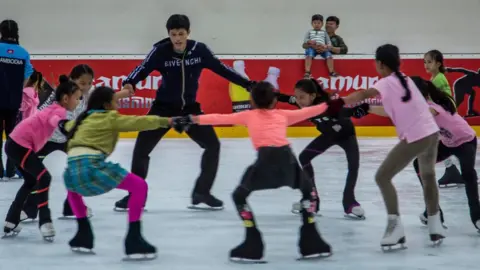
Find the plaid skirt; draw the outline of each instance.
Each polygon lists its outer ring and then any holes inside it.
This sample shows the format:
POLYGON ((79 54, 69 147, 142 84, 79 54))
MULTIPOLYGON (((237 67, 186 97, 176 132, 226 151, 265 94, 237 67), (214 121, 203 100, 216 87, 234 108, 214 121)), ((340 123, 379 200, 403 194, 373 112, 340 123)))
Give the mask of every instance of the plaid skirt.
POLYGON ((64 180, 67 190, 74 192, 86 197, 100 195, 106 193, 115 188, 122 182, 129 172, 122 168, 119 164, 105 161, 106 157, 105 155, 80 155, 82 156, 69 157, 67 167, 64 173, 64 180))

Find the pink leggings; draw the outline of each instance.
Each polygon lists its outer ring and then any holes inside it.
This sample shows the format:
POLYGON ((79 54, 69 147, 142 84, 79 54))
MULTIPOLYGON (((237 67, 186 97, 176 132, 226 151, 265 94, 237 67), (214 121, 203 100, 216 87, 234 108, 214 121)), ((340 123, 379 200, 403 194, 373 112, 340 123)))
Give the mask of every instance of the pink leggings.
MULTIPOLYGON (((146 199, 147 194, 148 186, 145 180, 138 176, 132 173, 129 173, 120 184, 117 188, 120 189, 125 190, 131 193, 130 198, 128 204, 129 211, 128 212, 129 218, 129 222, 134 222, 140 220, 142 212, 146 199)), ((84 203, 81 195, 70 191, 68 191, 68 200, 73 212, 77 218, 83 218, 87 216, 87 208, 84 203)))

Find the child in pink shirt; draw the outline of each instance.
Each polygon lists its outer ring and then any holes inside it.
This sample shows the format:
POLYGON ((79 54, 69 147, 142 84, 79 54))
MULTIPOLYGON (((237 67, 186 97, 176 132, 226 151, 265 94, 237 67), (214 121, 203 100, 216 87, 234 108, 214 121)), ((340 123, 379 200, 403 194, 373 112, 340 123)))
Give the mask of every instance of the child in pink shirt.
POLYGON ((21 116, 21 121, 33 115, 37 112, 37 108, 39 104, 38 92, 42 90, 43 84, 43 77, 41 73, 37 71, 34 71, 27 82, 26 86, 23 90, 23 94, 21 106, 20 110, 22 115, 21 116))
POLYGON ((395 125, 400 142, 393 148, 382 163, 376 174, 375 179, 382 193, 388 213, 388 225, 381 243, 382 248, 403 245, 405 241, 405 235, 399 212, 397 194, 392 182, 393 177, 406 167, 414 158, 418 158, 421 179, 424 186, 424 195, 427 207, 429 233, 431 241, 435 244, 440 243, 445 236, 445 232, 441 222, 439 207, 439 197, 434 168, 437 155, 438 135, 439 129, 426 101, 412 80, 399 71, 401 61, 398 47, 389 44, 378 47, 375 55, 377 72, 383 77, 372 88, 356 92, 348 96, 330 102, 329 110, 338 110, 345 104, 353 104, 372 97, 381 96, 383 107, 370 107, 370 112, 389 117, 395 125))
MULTIPOLYGON (((452 98, 438 88, 431 82, 418 77, 412 77, 412 79, 420 90, 430 106, 430 110, 434 117, 440 129, 440 142, 438 146, 437 158, 436 161, 440 162, 452 156, 456 156, 460 162, 462 177, 465 182, 465 186, 471 220, 480 233, 480 205, 476 172, 474 167, 475 163, 477 148, 477 142, 476 133, 466 121, 457 113, 455 104, 452 98)), ((428 224, 426 210, 420 217, 421 221, 425 224, 428 224)), ((414 166, 418 175, 419 173, 418 159, 414 159, 414 166)))
POLYGON ((67 110, 71 111, 77 106, 81 93, 77 85, 65 76, 61 76, 59 85, 56 91, 56 102, 40 112, 20 122, 11 133, 6 144, 6 154, 13 161, 24 177, 24 182, 17 193, 15 199, 12 203, 7 214, 4 227, 4 232, 7 236, 11 234, 16 235, 22 229, 19 227, 21 211, 26 199, 29 194, 38 183, 39 187, 37 197, 39 212, 39 225, 40 231, 45 240, 52 241, 55 234, 48 205, 48 191, 51 180, 51 176, 36 153, 41 149, 51 136, 61 120, 66 119, 67 110))
POLYGON ((246 240, 230 252, 230 260, 235 261, 261 261, 264 251, 264 246, 260 231, 257 229, 253 214, 246 200, 253 191, 279 188, 283 186, 287 186, 300 189, 303 195, 302 202, 302 210, 303 224, 300 231, 299 249, 303 257, 316 257, 331 253, 330 246, 321 238, 314 221, 314 213, 316 209, 317 195, 310 180, 303 172, 291 150, 289 141, 286 136, 288 126, 320 114, 328 107, 324 104, 317 105, 298 110, 284 110, 274 109, 277 101, 273 86, 267 82, 260 82, 251 90, 251 104, 256 109, 230 114, 215 114, 186 117, 186 125, 194 123, 202 125, 243 125, 247 127, 252 143, 258 154, 257 159, 252 165, 248 167, 239 185, 233 193, 233 199, 240 217, 243 221, 246 228, 246 240))

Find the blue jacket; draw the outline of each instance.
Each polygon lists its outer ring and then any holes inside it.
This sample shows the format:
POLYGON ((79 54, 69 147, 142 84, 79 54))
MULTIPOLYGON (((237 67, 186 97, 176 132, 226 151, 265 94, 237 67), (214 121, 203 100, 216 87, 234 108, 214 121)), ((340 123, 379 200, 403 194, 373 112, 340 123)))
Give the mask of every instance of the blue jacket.
POLYGON ((13 42, 0 40, 0 109, 13 110, 17 110, 20 108, 22 99, 24 83, 26 79, 28 79, 33 72, 33 68, 30 59, 29 53, 21 46, 13 42))
POLYGON ((199 78, 203 69, 206 68, 232 82, 245 88, 251 87, 251 82, 224 64, 217 58, 214 55, 204 43, 199 42, 192 40, 188 40, 185 52, 180 54, 174 51, 171 41, 167 38, 155 44, 153 48, 142 63, 133 70, 128 77, 124 80, 123 85, 130 84, 134 86, 139 82, 145 79, 151 72, 155 70, 160 72, 162 76, 162 82, 157 92, 156 101, 160 103, 166 103, 174 107, 178 107, 182 108, 186 105, 190 105, 196 102, 196 98, 199 84, 199 78))

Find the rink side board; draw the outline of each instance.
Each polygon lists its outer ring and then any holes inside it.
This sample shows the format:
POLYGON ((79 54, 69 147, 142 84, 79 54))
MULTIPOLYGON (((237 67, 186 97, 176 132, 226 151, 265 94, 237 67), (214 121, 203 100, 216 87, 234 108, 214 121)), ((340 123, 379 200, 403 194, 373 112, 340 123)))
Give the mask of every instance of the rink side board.
MULTIPOLYGON (((72 67, 78 64, 89 64, 95 71, 94 86, 110 86, 115 90, 120 90, 123 79, 144 59, 145 55, 32 55, 32 64, 41 72, 48 75, 46 79, 51 82, 56 82, 61 74, 67 74, 72 67)), ((315 61, 312 68, 312 74, 324 87, 327 91, 345 96, 359 89, 371 87, 379 78, 376 72, 373 55, 351 55, 335 56, 335 66, 340 76, 336 78, 329 78, 324 62, 320 60, 315 61)), ((303 78, 303 55, 217 55, 219 59, 227 65, 232 66, 235 61, 243 61, 246 73, 250 79, 260 81, 266 78, 268 70, 272 67, 279 69, 280 75, 277 81, 281 92, 287 94, 293 94, 293 86, 297 80, 303 78)), ((230 92, 232 85, 222 78, 206 69, 201 75, 197 98, 205 113, 232 113, 232 97, 230 92)), ((121 113, 132 115, 143 115, 147 113, 155 98, 156 90, 162 79, 161 73, 154 72, 144 80, 138 83, 135 97, 121 100, 119 106, 121 113)), ((373 115, 369 115, 361 119, 352 119, 356 127, 357 135, 363 137, 393 137, 397 135, 388 118, 373 115)), ((480 73, 480 54, 444 54, 445 66, 480 73)), ((423 54, 402 55, 402 71, 409 76, 416 75, 429 80, 429 75, 425 72, 423 62, 423 54)), ((319 132, 308 121, 304 121, 288 128, 288 137, 311 137, 318 136, 319 132)), ((246 129, 242 127, 214 127, 220 138, 236 138, 249 137, 246 129)), ((446 74, 453 92, 459 94, 455 83, 466 75, 460 71, 446 74)), ((468 123, 476 130, 480 130, 480 117, 467 118, 468 123)), ((464 95, 464 100, 458 108, 460 115, 464 116, 467 111, 468 95, 464 95)), ((179 134, 172 130, 165 135, 169 138, 186 138, 186 134, 179 134)), ((281 109, 296 109, 292 105, 278 103, 277 107, 281 109)), ((136 138, 137 132, 120 134, 122 138, 136 138)), ((480 96, 474 102, 474 109, 480 112, 480 96)), ((373 98, 366 101, 371 104, 381 104, 381 100, 373 98)), ((472 88, 476 91, 480 90, 477 86, 472 88)))

